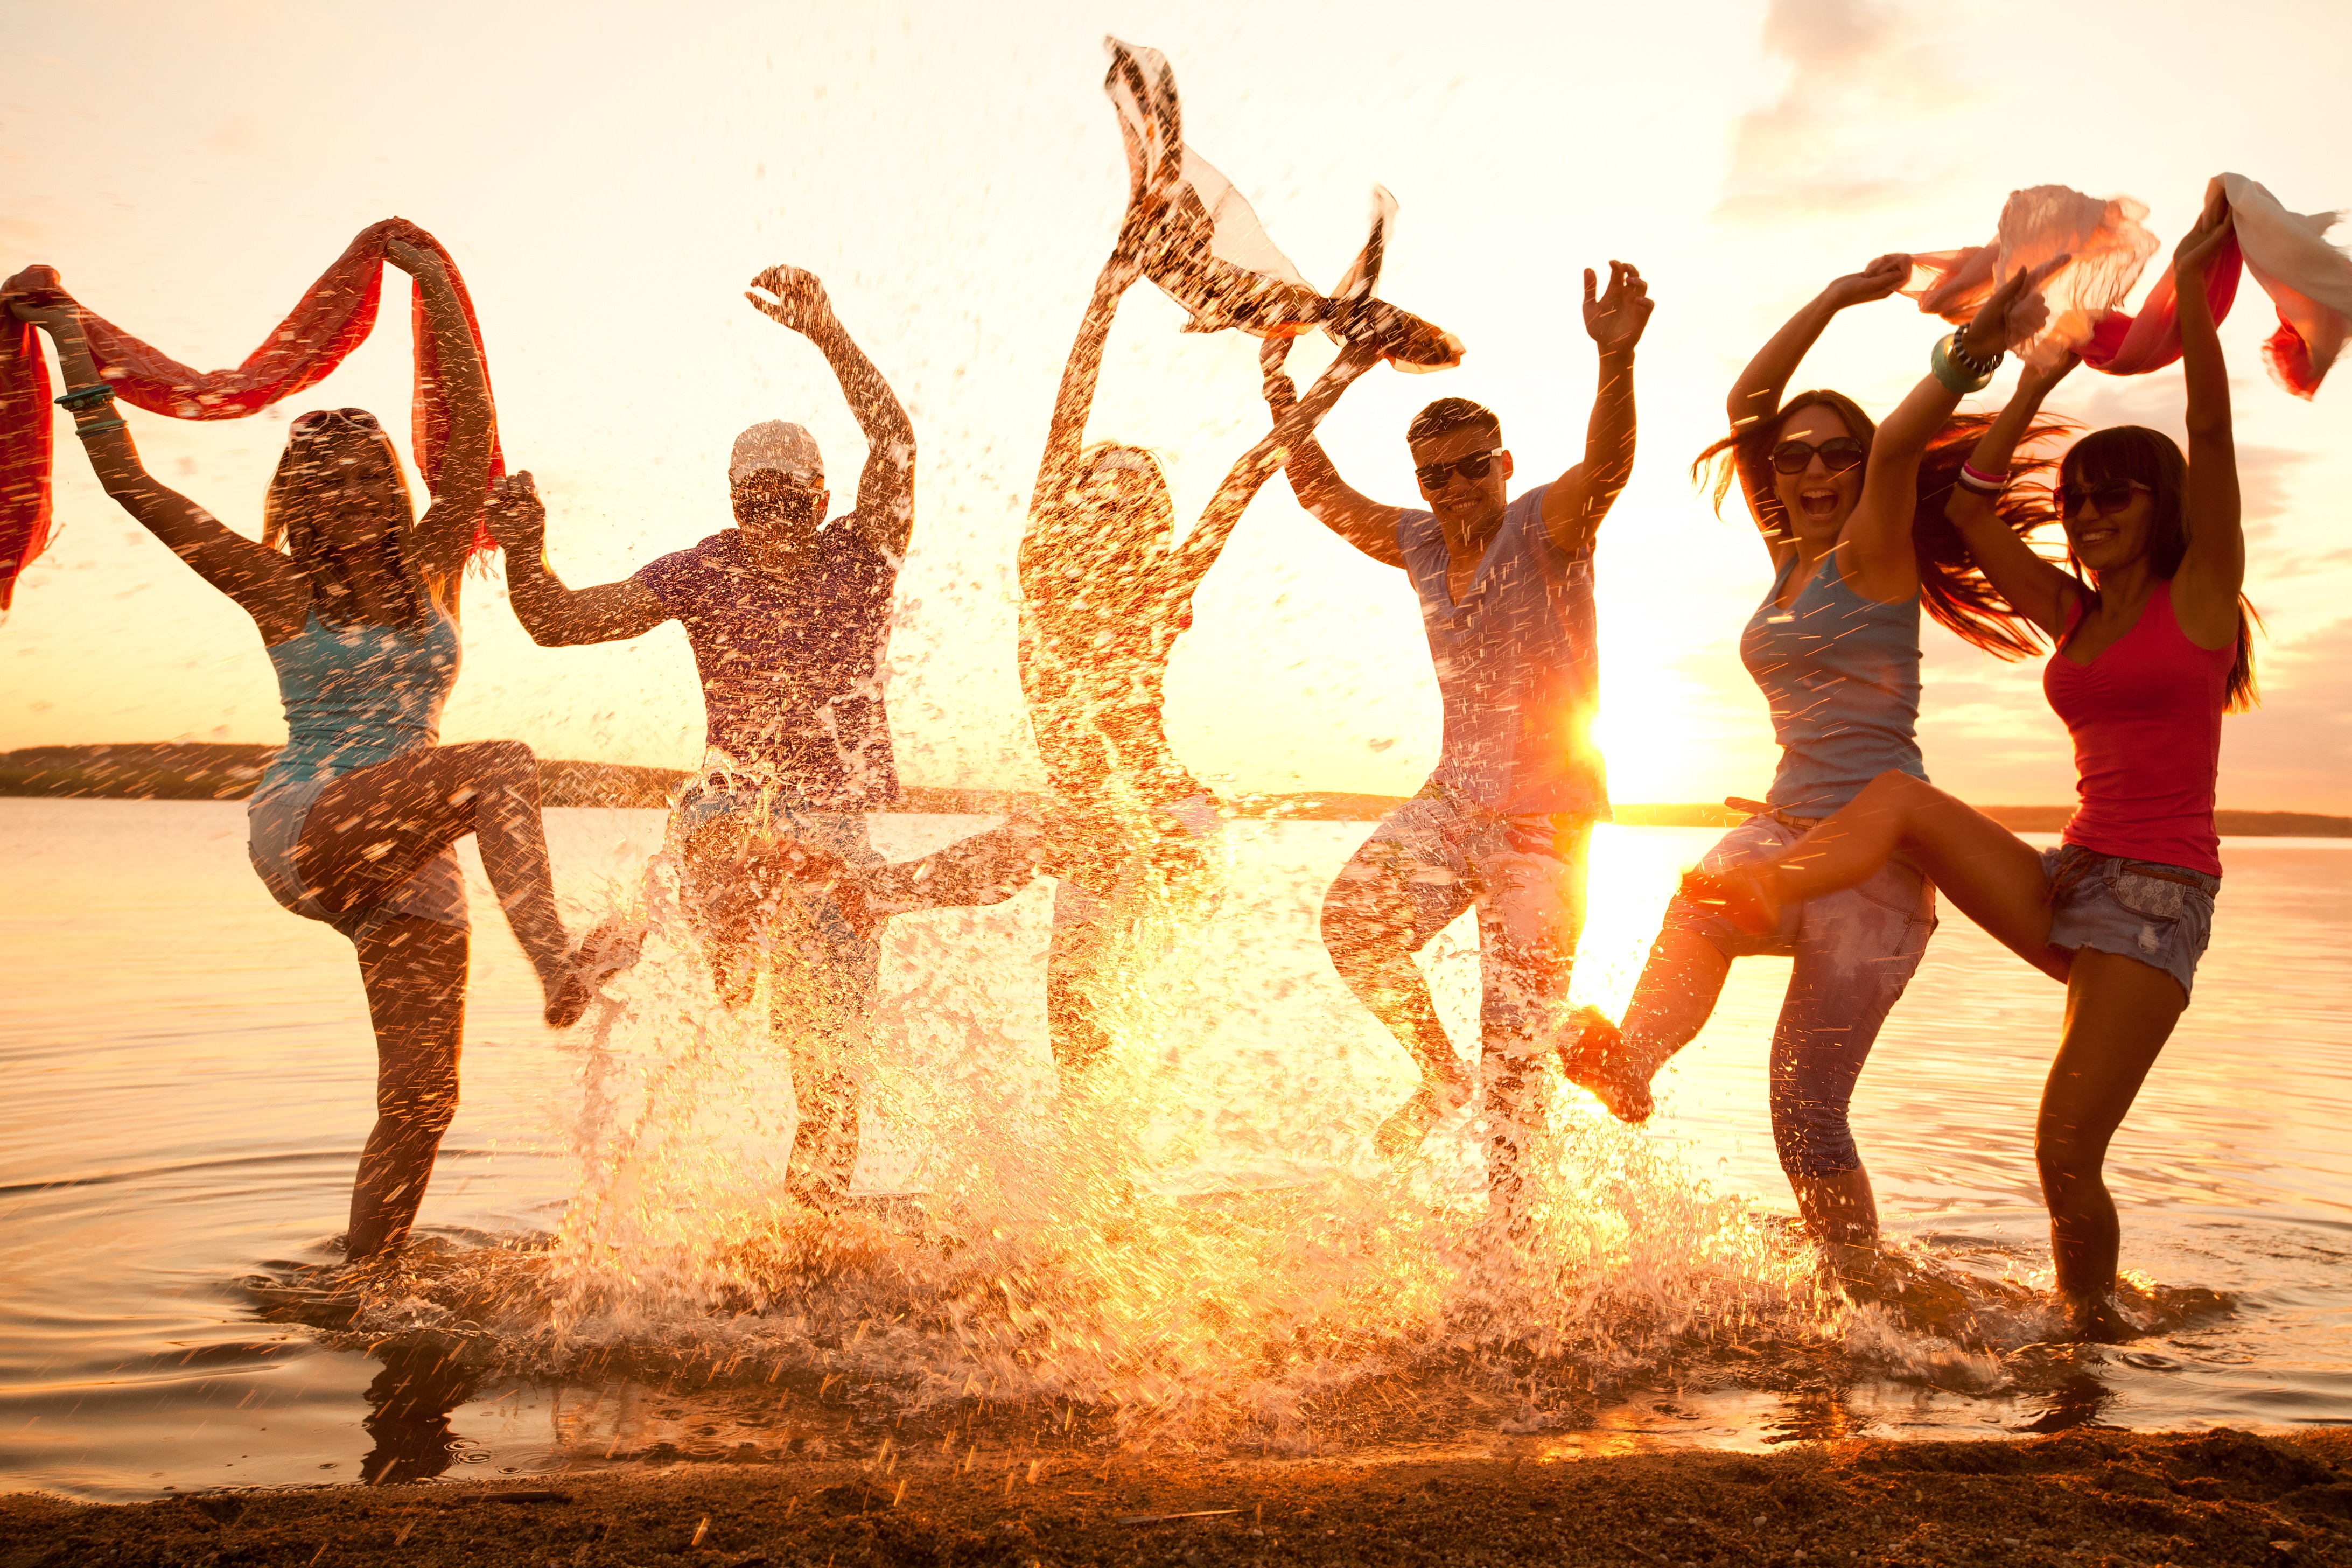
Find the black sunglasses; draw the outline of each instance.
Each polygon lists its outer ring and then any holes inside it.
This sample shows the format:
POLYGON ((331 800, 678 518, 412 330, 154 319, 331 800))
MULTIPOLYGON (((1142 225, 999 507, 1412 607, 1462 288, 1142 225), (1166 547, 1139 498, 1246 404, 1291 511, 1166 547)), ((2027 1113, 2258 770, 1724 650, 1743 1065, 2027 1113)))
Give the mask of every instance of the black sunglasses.
POLYGON ((2142 481, 2113 479, 2087 485, 2077 483, 2063 485, 2058 491, 2062 517, 2071 519, 2079 513, 2086 500, 2095 501, 2103 515, 2113 515, 2128 505, 2133 493, 2142 491, 2153 494, 2153 487, 2142 481))
POLYGON ((289 436, 305 437, 320 433, 341 422, 368 432, 381 434, 382 426, 374 416, 366 410, 349 406, 337 409, 314 410, 299 416, 289 426, 289 436))
POLYGON ((1433 492, 1445 487, 1451 475, 1457 472, 1465 478, 1475 481, 1485 479, 1491 470, 1494 460, 1503 455, 1505 448, 1497 447, 1486 451, 1473 453, 1453 460, 1418 465, 1414 470, 1420 487, 1425 491, 1433 492))
POLYGON ((1779 443, 1771 449, 1770 459, 1773 468, 1782 475, 1795 475, 1804 471, 1817 454, 1826 468, 1831 473, 1843 472, 1863 463, 1866 456, 1866 447, 1863 442, 1852 437, 1840 437, 1815 445, 1794 439, 1779 443))

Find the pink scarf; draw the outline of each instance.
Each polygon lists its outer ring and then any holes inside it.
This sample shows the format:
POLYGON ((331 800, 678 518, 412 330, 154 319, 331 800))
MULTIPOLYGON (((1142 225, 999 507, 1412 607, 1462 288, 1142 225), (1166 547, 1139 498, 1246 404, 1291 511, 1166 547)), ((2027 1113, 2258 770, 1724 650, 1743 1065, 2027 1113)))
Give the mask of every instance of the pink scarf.
MULTIPOLYGON (((2073 352, 2094 368, 2117 376, 2146 374, 2173 363, 2180 354, 2177 294, 2169 268, 2157 279, 2137 316, 2119 308, 2158 244, 2140 222, 2147 209, 2126 197, 2102 202, 2060 185, 2013 192, 2003 210, 1996 236, 1987 246, 1913 256, 1914 278, 1902 291, 1919 299, 1922 310, 1956 322, 1968 320, 2001 278, 2064 252, 2075 258, 2044 287, 2052 315, 2048 326, 2017 351, 2038 363, 2052 364, 2073 352)), ((2290 213, 2265 187, 2241 175, 2224 174, 2213 182, 2231 206, 2233 231, 2207 271, 2207 296, 2216 321, 2227 316, 2237 291, 2242 264, 2274 302, 2281 322, 2263 351, 2273 379, 2297 397, 2311 398, 2352 331, 2352 260, 2323 237, 2340 215, 2290 213)))
MULTIPOLYGON (((482 340, 469 296, 453 259, 434 237, 404 219, 393 217, 363 229, 259 347, 236 370, 200 374, 87 310, 82 321, 97 366, 121 400, 152 413, 184 419, 243 418, 309 387, 331 373, 369 334, 376 322, 386 242, 397 237, 441 258, 461 302, 478 353, 482 340)), ((53 446, 48 372, 33 326, 12 320, 0 322, 0 612, 7 609, 18 574, 47 544, 51 528, 50 469, 53 446)), ((448 437, 451 416, 440 391, 436 349, 421 300, 412 308, 415 364, 411 447, 428 489, 437 497, 441 455, 448 437)), ((494 441, 489 477, 503 473, 503 458, 494 441)), ((474 549, 488 550, 491 543, 478 521, 474 549)), ((54 271, 32 268, 54 282, 54 271)))

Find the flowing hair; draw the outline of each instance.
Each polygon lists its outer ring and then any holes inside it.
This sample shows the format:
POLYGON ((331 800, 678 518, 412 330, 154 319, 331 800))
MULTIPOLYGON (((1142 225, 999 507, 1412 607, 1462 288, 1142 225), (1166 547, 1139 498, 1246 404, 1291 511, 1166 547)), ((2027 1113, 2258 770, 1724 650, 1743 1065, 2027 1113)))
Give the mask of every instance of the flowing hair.
MULTIPOLYGON (((2187 496, 2188 463, 2177 444, 2163 433, 2144 426, 2122 426, 2100 429, 2084 437, 2066 451, 2059 466, 2058 483, 2091 486, 2108 480, 2134 480, 2150 487, 2153 512, 2148 549, 2151 568, 2168 583, 2179 571, 2189 543, 2187 496)), ((2252 647, 2252 630, 2262 626, 2260 615, 2242 593, 2239 594, 2236 653, 2226 688, 2225 713, 2244 712, 2258 705, 2260 698, 2252 647)), ((2087 601, 2095 604, 2099 595, 2069 549, 2067 563, 2087 601)))
MULTIPOLYGON (((1936 620, 1968 644, 2009 661, 2032 657, 2047 646, 2040 628, 2008 604, 1978 568, 1945 510, 1963 463, 1993 421, 1990 414, 1961 414, 1949 418, 1931 440, 1919 463, 1911 533, 1924 606, 1936 620)), ((1813 390, 1793 395, 1772 416, 1756 420, 1709 446, 1693 462, 1695 483, 1714 465, 1713 500, 1718 513, 1736 479, 1742 479, 1766 536, 1777 543, 1795 536, 1771 481, 1770 453, 1788 417, 1807 406, 1825 406, 1836 413, 1864 447, 1865 473, 1876 425, 1853 400, 1835 391, 1813 390)), ((2074 428, 2065 420, 2039 419, 2021 436, 2011 488, 1994 503, 1997 517, 2021 537, 2059 520, 2047 485, 2013 482, 2042 477, 2055 466, 2051 458, 2028 455, 2030 448, 2074 428)))
MULTIPOLYGON (((327 499, 335 486, 335 459, 346 433, 291 435, 269 482, 264 504, 264 546, 283 551, 310 584, 311 605, 324 624, 340 627, 353 625, 359 616, 352 587, 352 559, 319 527, 329 511, 351 503, 327 499)), ((422 575, 404 548, 416 522, 413 498, 395 447, 382 430, 353 433, 380 446, 392 480, 380 500, 382 566, 408 587, 408 610, 397 628, 412 634, 423 628, 429 612, 429 594, 422 575)))

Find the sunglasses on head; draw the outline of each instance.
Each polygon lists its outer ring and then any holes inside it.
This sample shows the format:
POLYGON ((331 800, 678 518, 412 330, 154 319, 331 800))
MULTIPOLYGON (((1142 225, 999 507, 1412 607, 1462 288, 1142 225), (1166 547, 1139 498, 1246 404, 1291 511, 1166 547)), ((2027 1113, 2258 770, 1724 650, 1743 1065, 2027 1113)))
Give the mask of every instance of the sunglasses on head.
POLYGON ((1793 475, 1804 472, 1817 454, 1830 473, 1843 472, 1864 463, 1867 449, 1861 439, 1840 436, 1816 445, 1799 440, 1783 441, 1774 447, 1770 455, 1771 466, 1780 474, 1793 475))
POLYGON ((2152 494, 2153 487, 2142 481, 2110 479, 2089 484, 2072 483, 2061 486, 2058 494, 2063 518, 2073 518, 2080 512, 2086 500, 2095 502, 2102 515, 2112 515, 2128 505, 2133 493, 2144 491, 2152 494))
POLYGON ((307 437, 323 432, 341 423, 369 432, 381 434, 383 428, 374 416, 366 410, 354 407, 311 411, 298 417, 289 427, 289 436, 307 437))
POLYGON ((1414 471, 1420 486, 1423 490, 1433 492, 1444 489, 1455 472, 1473 481, 1485 479, 1490 471, 1495 459, 1502 456, 1506 449, 1498 447, 1485 451, 1472 453, 1453 460, 1417 465, 1414 471))

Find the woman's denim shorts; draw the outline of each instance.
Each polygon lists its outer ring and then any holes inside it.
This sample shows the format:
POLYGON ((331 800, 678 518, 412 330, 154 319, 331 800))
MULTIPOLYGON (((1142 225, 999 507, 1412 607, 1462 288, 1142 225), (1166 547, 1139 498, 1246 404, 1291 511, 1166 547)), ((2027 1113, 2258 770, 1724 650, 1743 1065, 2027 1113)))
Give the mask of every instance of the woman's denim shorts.
POLYGON ((2220 878, 2182 868, 2099 854, 2072 844, 2043 850, 2042 868, 2053 887, 2053 918, 2048 944, 2070 952, 2086 947, 2135 959, 2172 975, 2188 996, 2198 964, 2209 943, 2220 878))

